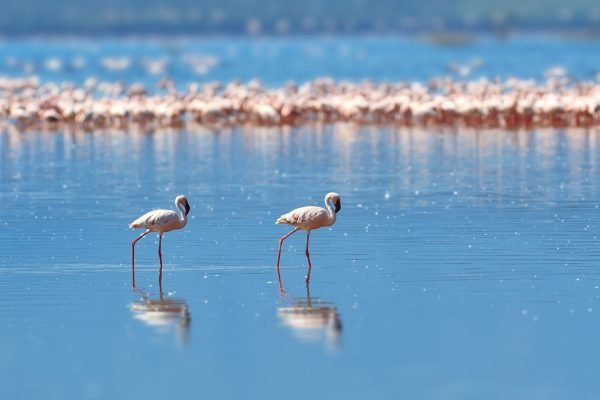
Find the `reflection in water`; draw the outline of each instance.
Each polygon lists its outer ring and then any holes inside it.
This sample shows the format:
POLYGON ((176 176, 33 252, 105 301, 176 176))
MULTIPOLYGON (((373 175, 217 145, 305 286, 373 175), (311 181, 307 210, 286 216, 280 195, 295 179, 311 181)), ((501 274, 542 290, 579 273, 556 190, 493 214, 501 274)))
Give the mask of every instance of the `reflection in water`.
MULTIPOLYGON (((33 133, 11 136, 0 133, 0 231, 4 232, 0 246, 1 336, 6 344, 0 363, 0 399, 108 397, 119 388, 148 400, 158 397, 186 398, 202 389, 204 397, 239 398, 246 392, 268 400, 284 393, 299 398, 375 398, 372 386, 359 391, 353 381, 383 383, 375 393, 406 398, 472 397, 489 399, 550 397, 595 398, 594 362, 599 324, 598 273, 600 131, 535 131, 526 136, 520 132, 385 130, 376 132, 325 127, 318 131, 291 128, 289 133, 265 129, 257 137, 234 130, 215 133, 181 132, 174 134, 97 133, 81 135, 33 133), (172 233, 190 246, 169 242, 168 271, 177 271, 178 293, 161 301, 158 287, 144 289, 150 296, 129 292, 130 217, 182 192, 200 200, 192 229, 172 233), (287 249, 291 268, 282 270, 282 279, 296 277, 282 303, 272 304, 277 291, 275 261, 274 204, 318 204, 325 187, 335 187, 346 196, 349 210, 331 232, 321 232, 317 281, 310 287, 312 294, 336 305, 311 297, 304 287, 304 243, 300 239, 287 249), (189 311, 197 305, 204 309, 202 317, 212 326, 190 329, 189 311), (112 349, 128 349, 127 357, 87 341, 108 337, 112 349), (339 357, 329 358, 318 355, 339 341, 339 357), (550 387, 547 377, 574 383, 570 386, 550 387), (19 385, 25 375, 35 381, 45 372, 40 385, 19 385), (184 342, 189 333, 189 346, 174 352, 178 336, 184 342), (56 358, 71 367, 65 372, 54 367, 56 358), (569 365, 582 360, 567 376, 561 365, 569 365), (182 293, 188 303, 174 301, 182 293), (139 340, 132 341, 129 324, 139 340)), ((138 242, 147 261, 144 282, 154 282, 156 239, 138 242)))
POLYGON ((187 303, 184 299, 172 298, 164 298, 163 293, 156 299, 152 299, 150 295, 141 291, 141 300, 130 303, 130 309, 135 319, 139 320, 159 333, 165 333, 175 329, 179 344, 187 344, 191 322, 191 316, 187 303))
POLYGON ((278 316, 283 326, 291 329, 295 337, 304 342, 317 342, 324 341, 328 347, 335 348, 339 345, 342 331, 342 323, 336 307, 334 303, 310 296, 310 288, 307 284, 306 291, 306 298, 296 298, 292 297, 292 304, 289 306, 278 307, 278 316))

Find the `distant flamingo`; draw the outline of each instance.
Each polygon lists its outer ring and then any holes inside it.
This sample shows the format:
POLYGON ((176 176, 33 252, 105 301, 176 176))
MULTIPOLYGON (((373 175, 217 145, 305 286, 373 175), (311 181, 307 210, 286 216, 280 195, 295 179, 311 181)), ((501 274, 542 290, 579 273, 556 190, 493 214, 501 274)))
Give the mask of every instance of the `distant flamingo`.
POLYGON ((190 210, 189 204, 185 196, 180 195, 175 198, 175 205, 181 213, 180 215, 173 211, 160 209, 151 211, 138 218, 129 225, 130 228, 141 228, 147 230, 132 242, 132 286, 135 287, 135 272, 134 268, 135 262, 135 244, 142 238, 151 232, 157 232, 159 235, 159 240, 158 253, 160 262, 159 279, 159 285, 162 289, 162 256, 161 247, 163 234, 170 231, 184 228, 187 223, 187 216, 190 210))
POLYGON ((308 262, 308 272, 306 278, 307 286, 310 282, 311 264, 309 250, 309 238, 312 230, 333 225, 336 221, 336 214, 341 210, 341 202, 339 194, 332 192, 326 195, 324 200, 327 208, 326 209, 314 206, 308 206, 295 209, 281 216, 276 222, 276 224, 286 224, 294 226, 294 230, 279 239, 279 246, 277 262, 277 271, 280 279, 280 260, 283 241, 292 234, 302 229, 307 230, 306 255, 308 262))
MULTIPOLYGON (((186 91, 177 91, 170 80, 162 80, 158 93, 138 83, 127 86, 120 82, 99 82, 90 77, 81 86, 65 83, 42 83, 36 78, 0 78, 0 125, 13 124, 20 130, 59 129, 62 123, 84 130, 101 129, 129 129, 132 124, 144 129, 183 127, 196 130, 198 126, 235 126, 251 124, 266 126, 299 125, 316 123, 351 122, 356 125, 371 124, 398 124, 407 126, 424 125, 441 125, 514 129, 520 127, 583 127, 600 126, 600 84, 597 79, 586 81, 574 80, 563 66, 545 71, 546 81, 538 82, 510 77, 505 80, 454 80, 448 77, 434 78, 427 84, 416 82, 375 83, 367 81, 359 83, 337 82, 323 77, 298 85, 292 83, 282 88, 266 89, 255 80, 245 85, 235 82, 224 85, 209 82, 202 87, 191 83, 186 91)), ((474 60, 466 64, 452 64, 447 67, 466 78, 483 60, 474 60)), ((106 68, 126 69, 132 60, 125 58, 103 60, 106 68)))

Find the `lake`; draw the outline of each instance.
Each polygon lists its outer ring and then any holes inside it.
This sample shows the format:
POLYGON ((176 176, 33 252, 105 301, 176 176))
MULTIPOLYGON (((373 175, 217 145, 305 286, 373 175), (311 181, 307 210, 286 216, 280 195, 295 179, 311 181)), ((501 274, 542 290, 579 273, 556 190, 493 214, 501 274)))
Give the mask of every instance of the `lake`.
POLYGON ((595 392, 600 274, 595 260, 599 257, 597 216, 600 199, 598 180, 599 132, 539 131, 534 132, 402 130, 339 126, 295 129, 243 129, 197 132, 5 133, 0 136, 2 166, 0 219, 4 231, 0 267, 2 339, 5 353, 0 362, 3 398, 146 398, 200 396, 223 398, 263 397, 396 398, 594 398, 595 392), (153 235, 138 242, 137 292, 130 288, 130 242, 137 234, 126 227, 131 220, 154 207, 171 208, 174 196, 185 192, 193 208, 186 230, 164 235, 164 300, 174 313, 144 318, 151 301, 158 302, 156 239, 153 235), (304 236, 300 233, 286 240, 282 257, 283 297, 279 293, 275 268, 277 239, 288 230, 273 223, 280 214, 300 205, 319 204, 329 190, 339 191, 344 202, 336 224, 311 235, 313 270, 309 300, 305 288, 304 236), (311 308, 323 307, 316 318, 305 317, 311 308))
MULTIPOLYGON (((0 341, 0 399, 250 398, 437 399, 591 399, 597 397, 600 320, 600 225, 597 217, 600 205, 600 131, 579 129, 521 131, 377 127, 338 125, 285 128, 246 127, 191 131, 20 132, 10 127, 0 133, 0 341), (280 292, 275 267, 278 239, 290 230, 273 222, 283 213, 302 205, 323 205, 323 196, 332 190, 341 194, 342 207, 335 225, 311 234, 312 277, 309 292, 305 285, 305 234, 292 235, 283 246, 281 275, 284 292, 280 292), (131 241, 142 232, 127 228, 130 222, 152 208, 174 208, 173 199, 184 193, 192 206, 186 229, 165 234, 163 293, 158 290, 157 237, 151 234, 136 246, 136 291, 131 288, 131 241)), ((555 58, 576 64, 578 54, 592 65, 599 53, 578 53, 578 46, 590 49, 598 43, 583 43, 555 58)), ((520 76, 542 70, 553 63, 524 64, 520 76)), ((281 83, 283 72, 263 72, 271 84, 281 83)), ((551 41, 541 52, 552 48, 570 45, 551 41)), ((398 76, 384 71, 376 78, 394 79, 398 76)), ((355 78, 369 73, 356 65, 355 78)), ((3 43, 0 54, 17 45, 3 43)), ((287 77, 302 80, 303 72, 287 77)), ((32 51, 29 43, 18 51, 32 51)))
POLYGON ((159 39, 100 40, 72 39, 36 39, 0 42, 0 76, 37 76, 43 82, 58 82, 67 81, 81 84, 91 76, 103 81, 139 82, 151 86, 165 76, 172 77, 180 90, 191 82, 203 83, 215 81, 228 82, 235 80, 248 81, 256 78, 269 87, 281 86, 290 81, 303 82, 325 76, 341 80, 358 81, 368 79, 376 82, 410 80, 424 81, 436 77, 449 75, 459 79, 466 78, 455 70, 457 66, 476 64, 469 77, 507 78, 514 76, 527 79, 543 79, 545 70, 556 67, 564 67, 574 79, 594 80, 600 72, 600 39, 577 41, 541 36, 518 36, 504 40, 482 37, 462 46, 444 46, 402 37, 375 37, 220 38, 163 40, 159 39))

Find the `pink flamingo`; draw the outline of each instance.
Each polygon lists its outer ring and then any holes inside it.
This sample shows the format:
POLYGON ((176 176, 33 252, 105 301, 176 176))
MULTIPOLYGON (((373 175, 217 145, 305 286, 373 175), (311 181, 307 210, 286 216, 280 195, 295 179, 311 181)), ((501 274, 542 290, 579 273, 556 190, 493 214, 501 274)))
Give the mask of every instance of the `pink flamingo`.
POLYGON ((159 240, 158 253, 160 262, 159 279, 159 285, 162 291, 162 266, 163 268, 161 247, 163 234, 170 231, 184 228, 187 223, 187 216, 190 210, 189 204, 185 196, 180 195, 175 198, 175 204, 181 214, 180 215, 173 211, 160 209, 151 211, 138 218, 129 225, 130 228, 141 228, 147 230, 132 242, 132 286, 135 287, 135 273, 134 269, 135 261, 135 244, 142 238, 151 232, 157 232, 159 235, 159 240))
POLYGON ((279 245, 277 263, 277 271, 280 279, 280 260, 283 241, 292 234, 302 229, 307 230, 306 251, 306 255, 308 262, 308 272, 306 278, 306 284, 308 285, 310 280, 311 264, 309 250, 309 242, 310 234, 312 230, 333 225, 336 221, 336 214, 341 210, 341 202, 339 194, 332 192, 326 195, 324 200, 326 208, 311 206, 302 207, 291 211, 281 216, 276 222, 276 224, 286 224, 294 226, 293 230, 279 239, 279 245))

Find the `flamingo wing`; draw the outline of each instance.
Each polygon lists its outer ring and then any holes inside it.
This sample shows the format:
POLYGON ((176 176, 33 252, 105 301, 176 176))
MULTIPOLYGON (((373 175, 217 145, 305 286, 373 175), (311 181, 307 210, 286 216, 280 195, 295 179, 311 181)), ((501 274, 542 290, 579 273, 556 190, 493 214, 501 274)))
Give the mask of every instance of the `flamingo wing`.
POLYGON ((314 229, 327 225, 329 221, 329 216, 328 211, 320 207, 312 206, 308 206, 295 209, 281 216, 276 222, 278 224, 286 224, 305 229, 314 229))
POLYGON ((153 210, 143 215, 134 221, 128 226, 131 228, 141 228, 148 229, 152 231, 167 231, 172 229, 171 227, 178 223, 180 219, 178 214, 176 212, 169 210, 153 210))

